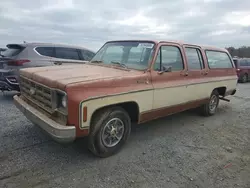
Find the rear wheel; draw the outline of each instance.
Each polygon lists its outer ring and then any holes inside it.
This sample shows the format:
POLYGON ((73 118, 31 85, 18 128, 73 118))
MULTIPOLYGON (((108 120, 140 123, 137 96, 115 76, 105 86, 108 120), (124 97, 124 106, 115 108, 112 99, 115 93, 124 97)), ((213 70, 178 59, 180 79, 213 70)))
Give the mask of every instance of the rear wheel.
POLYGON ((242 81, 242 83, 246 83, 248 80, 248 75, 246 74, 244 74, 241 79, 242 81))
POLYGON ((110 108, 101 110, 94 115, 91 125, 90 133, 88 137, 88 146, 90 151, 95 155, 99 157, 108 157, 114 154, 119 151, 126 142, 128 140, 131 130, 131 122, 130 118, 128 114, 123 108, 117 107, 114 107, 110 108))
POLYGON ((211 116, 215 114, 219 103, 219 94, 217 90, 214 90, 211 94, 210 98, 207 104, 205 104, 201 107, 201 111, 202 115, 207 116, 211 116))

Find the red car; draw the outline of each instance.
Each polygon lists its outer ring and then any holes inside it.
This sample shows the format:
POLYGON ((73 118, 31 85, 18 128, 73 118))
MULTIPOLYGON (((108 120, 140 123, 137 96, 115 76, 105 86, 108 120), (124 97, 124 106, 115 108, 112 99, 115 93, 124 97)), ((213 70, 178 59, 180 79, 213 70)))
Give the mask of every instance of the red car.
POLYGON ((249 81, 250 77, 250 58, 234 58, 233 60, 237 71, 238 79, 240 82, 245 83, 249 81))

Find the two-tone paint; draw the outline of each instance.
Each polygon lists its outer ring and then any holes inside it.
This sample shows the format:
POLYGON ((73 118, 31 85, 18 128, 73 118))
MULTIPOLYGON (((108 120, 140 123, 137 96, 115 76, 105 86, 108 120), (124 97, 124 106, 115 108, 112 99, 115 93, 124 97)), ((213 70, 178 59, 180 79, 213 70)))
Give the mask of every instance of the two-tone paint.
POLYGON ((90 64, 81 65, 54 67, 46 67, 37 69, 33 68, 21 71, 22 75, 52 88, 56 88, 66 92, 68 99, 68 117, 67 126, 76 126, 76 137, 87 136, 93 115, 98 109, 109 106, 127 103, 132 104, 135 109, 137 123, 149 121, 160 117, 179 112, 202 105, 207 102, 212 91, 216 88, 220 88, 221 95, 231 95, 236 88, 237 77, 235 68, 209 69, 205 52, 205 50, 214 50, 228 53, 226 50, 218 48, 184 44, 175 42, 155 42, 154 56, 149 64, 148 70, 144 71, 128 70, 116 67, 109 67, 101 65, 88 65, 90 64), (157 53, 161 45, 172 45, 178 47, 182 53, 184 65, 184 69, 181 71, 161 73, 157 71, 153 70, 153 65, 156 59, 157 53), (202 54, 204 65, 203 69, 194 71, 188 70, 187 59, 184 52, 184 46, 190 46, 199 49, 202 54))

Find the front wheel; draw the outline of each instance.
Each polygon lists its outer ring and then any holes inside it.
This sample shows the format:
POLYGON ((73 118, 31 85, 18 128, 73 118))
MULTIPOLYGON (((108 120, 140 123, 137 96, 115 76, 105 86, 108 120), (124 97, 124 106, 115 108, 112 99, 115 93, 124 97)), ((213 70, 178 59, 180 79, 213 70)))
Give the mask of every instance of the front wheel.
POLYGON ((217 90, 214 90, 211 94, 210 98, 208 102, 209 103, 204 104, 201 108, 202 115, 207 116, 211 116, 215 114, 219 103, 219 92, 218 94, 217 90))
POLYGON ((131 122, 130 118, 128 114, 123 108, 117 107, 114 107, 110 108, 101 110, 95 114, 94 115, 93 120, 91 124, 90 133, 88 137, 88 146, 90 151, 95 155, 99 157, 108 157, 114 154, 119 151, 128 139, 131 131, 131 122))

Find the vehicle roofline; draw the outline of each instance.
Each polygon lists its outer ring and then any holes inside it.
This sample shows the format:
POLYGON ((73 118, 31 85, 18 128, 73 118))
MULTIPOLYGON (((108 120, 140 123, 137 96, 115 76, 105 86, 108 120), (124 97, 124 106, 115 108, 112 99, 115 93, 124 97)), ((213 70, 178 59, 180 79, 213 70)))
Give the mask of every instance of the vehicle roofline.
POLYGON ((149 42, 157 44, 159 42, 155 40, 140 39, 139 40, 133 39, 130 40, 130 39, 126 40, 111 40, 106 42, 106 43, 119 42, 149 42))
POLYGON ((186 43, 182 41, 174 40, 163 40, 159 41, 155 40, 149 40, 143 39, 135 40, 137 39, 134 39, 130 40, 114 40, 108 41, 104 44, 108 43, 117 42, 152 42, 156 44, 161 43, 168 43, 177 44, 183 46, 191 46, 200 48, 204 50, 210 50, 226 52, 228 53, 228 50, 227 49, 214 46, 210 45, 200 45, 193 43, 186 43))
POLYGON ((11 43, 6 45, 7 48, 10 45, 19 45, 25 47, 29 46, 34 47, 44 46, 53 47, 51 46, 55 47, 53 46, 60 47, 67 47, 81 49, 90 51, 95 53, 95 51, 91 49, 85 47, 74 45, 67 44, 53 43, 45 43, 39 42, 41 43, 37 42, 31 42, 27 43, 11 43))

